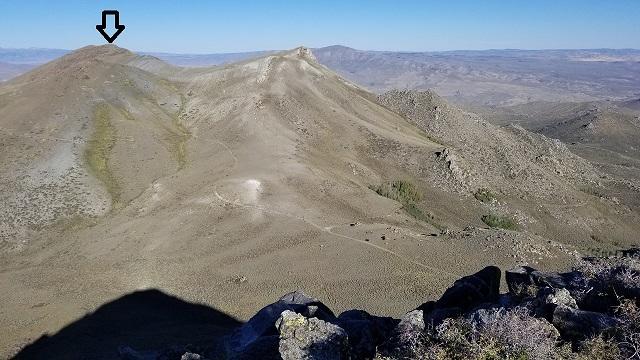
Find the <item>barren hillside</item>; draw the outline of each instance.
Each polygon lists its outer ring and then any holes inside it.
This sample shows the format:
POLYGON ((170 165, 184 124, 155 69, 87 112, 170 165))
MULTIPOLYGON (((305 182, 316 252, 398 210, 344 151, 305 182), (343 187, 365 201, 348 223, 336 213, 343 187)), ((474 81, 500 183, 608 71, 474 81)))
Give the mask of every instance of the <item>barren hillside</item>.
POLYGON ((0 303, 7 335, 0 340, 0 354, 8 354, 46 332, 52 332, 106 302, 136 290, 155 288, 189 301, 207 304, 243 320, 256 308, 293 289, 306 289, 337 309, 359 308, 396 315, 439 294, 452 281, 492 263, 509 268, 517 264, 567 265, 576 253, 591 248, 633 244, 638 222, 635 210, 612 200, 585 193, 587 187, 606 186, 597 170, 562 144, 518 127, 503 130, 445 103, 434 94, 395 92, 380 98, 347 81, 318 63, 309 49, 302 48, 220 67, 183 69, 111 45, 81 49, 0 86, 1 183, 0 303), (488 216, 513 221, 512 230, 501 229, 488 216))

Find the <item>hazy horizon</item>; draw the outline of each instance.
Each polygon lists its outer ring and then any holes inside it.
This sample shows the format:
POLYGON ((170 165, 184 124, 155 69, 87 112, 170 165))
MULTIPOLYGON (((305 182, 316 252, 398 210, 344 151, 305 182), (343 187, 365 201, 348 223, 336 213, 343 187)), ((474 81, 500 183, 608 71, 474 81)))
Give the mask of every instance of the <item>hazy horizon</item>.
POLYGON ((609 3, 570 0, 559 3, 547 0, 530 3, 507 3, 499 1, 446 3, 431 1, 390 1, 368 2, 361 0, 347 2, 329 1, 321 4, 303 3, 281 0, 267 3, 247 0, 233 3, 201 3, 175 4, 166 0, 151 3, 115 1, 67 1, 55 4, 56 16, 51 17, 51 5, 46 1, 0 2, 0 11, 4 20, 0 24, 0 33, 12 35, 0 40, 1 48, 30 48, 75 49, 87 44, 99 45, 105 42, 95 29, 103 9, 120 10, 121 23, 126 25, 126 31, 115 41, 119 46, 137 51, 188 54, 229 53, 294 48, 300 45, 316 48, 337 44, 346 44, 355 49, 409 52, 432 52, 466 50, 522 49, 530 50, 571 49, 640 49, 640 26, 636 20, 640 10, 640 3, 629 1, 609 3))
MULTIPOLYGON (((559 48, 498 48, 476 49, 466 49, 436 50, 417 50, 413 51, 409 50, 369 49, 364 49, 342 44, 336 44, 319 47, 310 47, 303 44, 289 48, 277 49, 257 49, 242 51, 200 52, 182 52, 160 51, 148 51, 131 48, 114 44, 119 47, 136 53, 151 54, 182 55, 209 55, 259 52, 280 51, 285 51, 301 47, 306 47, 316 49, 334 47, 343 47, 358 51, 373 52, 421 53, 439 53, 462 52, 479 52, 502 51, 530 51, 534 52, 538 51, 542 52, 547 51, 640 51, 640 48, 559 48)), ((98 46, 107 44, 89 44, 74 48, 34 47, 36 46, 20 47, 6 47, 0 46, 0 50, 35 50, 58 51, 66 51, 71 52, 89 46, 98 46)))

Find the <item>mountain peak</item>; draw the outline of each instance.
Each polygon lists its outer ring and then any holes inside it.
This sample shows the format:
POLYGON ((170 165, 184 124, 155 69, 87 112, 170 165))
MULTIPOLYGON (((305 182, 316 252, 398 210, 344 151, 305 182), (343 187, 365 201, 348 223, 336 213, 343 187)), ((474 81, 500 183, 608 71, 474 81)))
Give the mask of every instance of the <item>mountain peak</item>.
POLYGON ((122 56, 135 56, 134 53, 124 48, 122 48, 112 44, 108 44, 99 46, 91 45, 87 46, 77 49, 64 57, 80 60, 92 58, 99 58, 103 59, 111 57, 122 56))
POLYGON ((315 57, 310 48, 304 46, 300 46, 296 48, 285 52, 285 56, 301 58, 302 59, 310 60, 315 62, 317 61, 315 57))
POLYGON ((329 51, 342 51, 346 52, 349 51, 357 51, 356 49, 342 45, 330 45, 332 46, 323 47, 318 49, 318 50, 329 51))

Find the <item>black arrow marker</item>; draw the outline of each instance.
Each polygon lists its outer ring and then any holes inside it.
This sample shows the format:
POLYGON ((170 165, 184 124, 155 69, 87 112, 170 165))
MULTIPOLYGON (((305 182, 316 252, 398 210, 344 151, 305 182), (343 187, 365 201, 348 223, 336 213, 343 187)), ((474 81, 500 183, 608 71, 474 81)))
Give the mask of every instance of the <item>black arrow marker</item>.
POLYGON ((118 36, 124 31, 125 25, 119 24, 119 12, 116 10, 103 10, 102 13, 102 25, 96 25, 96 28, 109 43, 113 43, 118 36), (105 31, 107 26, 107 15, 114 15, 114 25, 117 31, 113 35, 109 36, 105 31))

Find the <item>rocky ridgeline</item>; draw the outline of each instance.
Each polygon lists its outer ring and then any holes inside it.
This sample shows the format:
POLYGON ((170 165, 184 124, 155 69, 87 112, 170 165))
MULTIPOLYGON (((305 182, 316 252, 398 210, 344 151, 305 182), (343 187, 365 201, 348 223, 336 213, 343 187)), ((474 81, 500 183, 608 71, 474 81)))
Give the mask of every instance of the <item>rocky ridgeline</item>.
POLYGON ((569 273, 545 273, 526 266, 504 272, 509 292, 501 294, 499 290, 502 272, 499 268, 492 266, 458 280, 436 301, 427 301, 399 319, 376 316, 361 310, 348 310, 337 316, 321 302, 298 291, 286 295, 274 303, 265 307, 214 348, 197 353, 145 356, 128 349, 121 349, 122 357, 128 359, 172 358, 185 360, 216 359, 462 359, 640 359, 640 251, 634 250, 609 258, 585 258, 569 273))
MULTIPOLYGON (((555 194, 571 194, 574 184, 581 186, 597 184, 600 176, 599 172, 585 160, 572 153, 563 143, 529 131, 517 125, 502 127, 493 125, 476 114, 468 113, 448 103, 432 91, 392 90, 377 97, 379 103, 402 116, 422 130, 434 141, 443 146, 443 151, 438 154, 438 159, 443 160, 446 172, 442 173, 437 168, 438 177, 453 178, 454 182, 444 186, 445 191, 466 192, 481 188, 491 188, 513 196, 528 196, 549 201, 554 201, 555 194)), ((435 179, 428 179, 435 184, 440 183, 435 179)))

